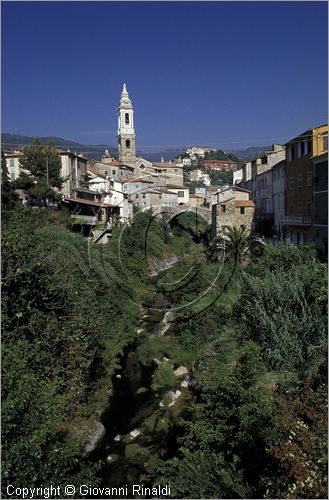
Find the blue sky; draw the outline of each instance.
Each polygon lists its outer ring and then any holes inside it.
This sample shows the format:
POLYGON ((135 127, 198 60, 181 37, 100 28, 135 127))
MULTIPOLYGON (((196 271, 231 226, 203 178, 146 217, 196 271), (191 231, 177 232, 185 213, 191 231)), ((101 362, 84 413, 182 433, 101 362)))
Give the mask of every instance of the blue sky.
POLYGON ((116 145, 117 107, 124 80, 134 106, 137 148, 148 150, 187 144, 208 144, 229 149, 286 141, 310 127, 327 122, 327 2, 2 2, 2 131, 27 135, 53 135, 85 143, 116 145))

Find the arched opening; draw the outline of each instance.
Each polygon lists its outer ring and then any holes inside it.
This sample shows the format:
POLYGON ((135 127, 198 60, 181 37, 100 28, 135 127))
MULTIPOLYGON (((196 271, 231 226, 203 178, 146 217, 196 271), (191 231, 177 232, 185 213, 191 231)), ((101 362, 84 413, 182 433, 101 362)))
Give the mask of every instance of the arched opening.
POLYGON ((129 113, 125 113, 125 124, 129 124, 129 113))
POLYGON ((125 143, 126 143, 126 148, 128 148, 129 150, 130 146, 130 141, 128 138, 125 143))

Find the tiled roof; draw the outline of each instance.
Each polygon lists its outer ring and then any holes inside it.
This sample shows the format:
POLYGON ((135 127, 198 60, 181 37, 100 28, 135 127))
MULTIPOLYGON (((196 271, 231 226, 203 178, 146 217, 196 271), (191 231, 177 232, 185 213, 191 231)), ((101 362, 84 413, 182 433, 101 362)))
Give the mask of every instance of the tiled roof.
POLYGON ((255 206, 254 201, 250 200, 235 200, 235 205, 239 207, 253 207, 255 206))
POLYGON ((93 166, 89 166, 87 169, 87 173, 88 171, 99 177, 106 179, 106 176, 100 172, 97 168, 98 167, 93 166))
POLYGON ((190 198, 201 198, 205 199, 205 196, 201 194, 190 194, 190 198))

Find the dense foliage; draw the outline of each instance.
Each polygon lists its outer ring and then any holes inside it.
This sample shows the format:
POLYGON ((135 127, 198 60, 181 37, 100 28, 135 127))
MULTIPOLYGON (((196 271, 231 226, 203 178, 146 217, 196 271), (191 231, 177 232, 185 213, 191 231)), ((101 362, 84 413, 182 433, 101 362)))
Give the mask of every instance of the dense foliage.
POLYGON ((47 198, 58 199, 54 188, 60 188, 62 183, 60 175, 61 169, 61 160, 58 151, 53 147, 51 143, 47 145, 43 145, 39 139, 35 139, 31 145, 24 148, 24 155, 20 160, 20 174, 14 184, 16 188, 22 189, 30 195, 33 199, 40 200, 44 200, 47 198))
MULTIPOLYGON (((2 430, 3 488, 8 484, 98 484, 100 477, 97 461, 93 462, 84 454, 84 447, 111 396, 113 374, 120 365, 120 356, 128 344, 138 340, 137 351, 139 362, 149 370, 153 369, 152 388, 161 397, 177 384, 173 369, 183 364, 190 372, 190 397, 180 418, 159 431, 164 448, 160 453, 152 453, 153 445, 138 466, 147 484, 170 483, 173 498, 326 498, 326 439, 326 400, 327 354, 326 317, 327 267, 318 261, 312 247, 295 247, 291 245, 266 245, 261 253, 251 253, 248 259, 209 260, 207 250, 209 234, 205 224, 196 222, 191 214, 180 215, 168 226, 155 220, 150 212, 142 212, 131 227, 114 231, 110 245, 94 247, 83 237, 68 231, 69 223, 64 214, 49 214, 22 210, 5 215, 3 223, 3 315, 2 353, 3 385, 2 430), (146 332, 137 335, 141 305, 153 305, 155 288, 169 295, 173 322, 168 335, 152 337, 146 332), (155 283, 150 277, 150 264, 170 258, 175 254, 180 261, 155 283), (168 449, 166 432, 171 434, 168 449)), ((235 236, 244 247, 243 234, 235 236)))
MULTIPOLYGON (((326 440, 327 432, 326 421, 326 351, 327 347, 326 326, 326 267, 317 261, 314 250, 308 247, 299 248, 289 245, 267 246, 262 255, 244 268, 236 268, 227 293, 221 295, 216 303, 185 323, 175 326, 174 337, 189 352, 196 400, 179 425, 176 454, 165 459, 155 459, 148 462, 149 473, 156 482, 171 483, 174 497, 185 498, 326 498, 327 471, 326 440)), ((198 286, 185 288, 178 300, 182 301, 197 295, 210 268, 206 263, 197 278, 198 286)))
POLYGON ((10 483, 36 485, 51 483, 59 484, 80 483, 82 479, 96 483, 95 468, 82 454, 83 447, 89 435, 93 433, 95 419, 107 404, 112 385, 111 378, 119 363, 119 355, 133 336, 135 321, 129 300, 129 288, 124 287, 118 273, 112 265, 109 256, 102 256, 81 237, 52 222, 47 215, 24 210, 5 217, 2 232, 2 401, 3 487, 10 483), (104 274, 104 264, 108 270, 104 274))

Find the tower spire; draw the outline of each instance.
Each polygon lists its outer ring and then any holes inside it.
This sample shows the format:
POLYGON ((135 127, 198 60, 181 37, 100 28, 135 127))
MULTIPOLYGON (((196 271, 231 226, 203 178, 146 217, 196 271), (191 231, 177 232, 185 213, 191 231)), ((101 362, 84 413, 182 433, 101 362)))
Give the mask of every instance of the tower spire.
POLYGON ((135 138, 134 123, 134 113, 132 104, 128 94, 125 81, 124 81, 118 111, 118 137, 119 159, 124 162, 135 162, 136 160, 135 138))

